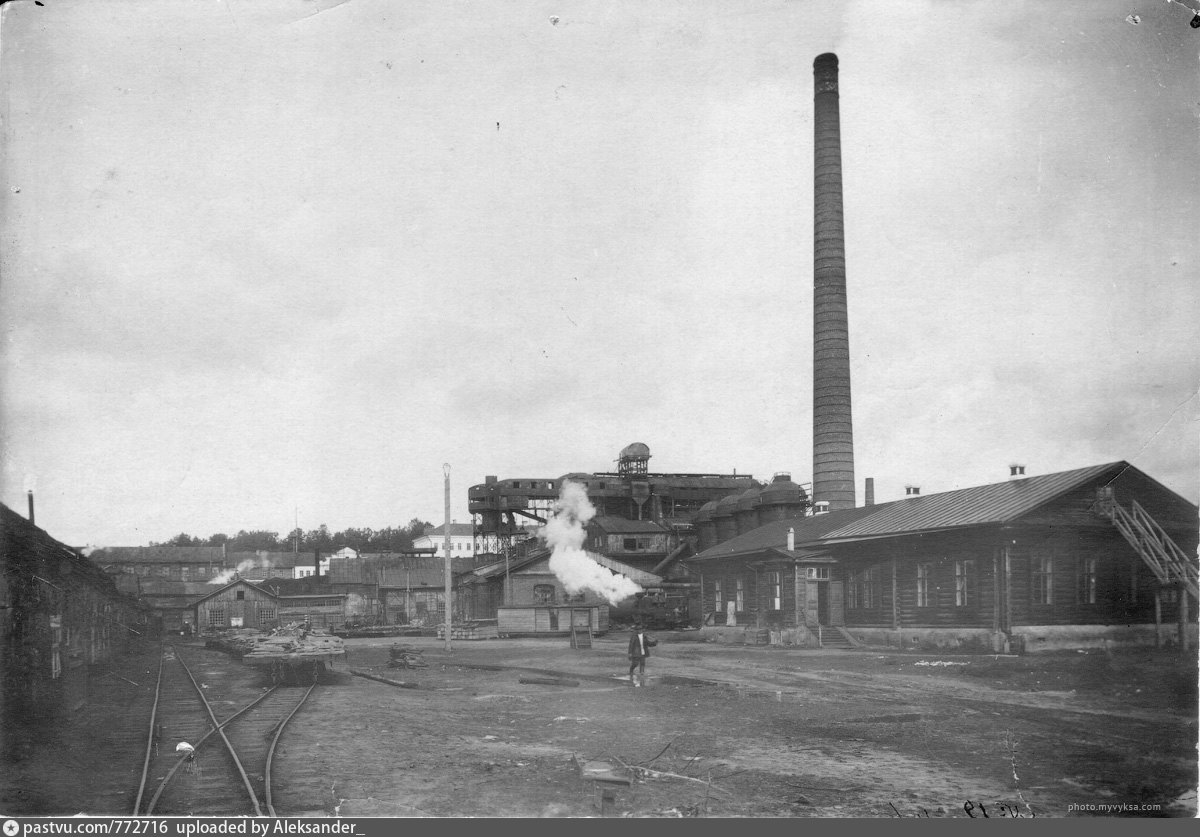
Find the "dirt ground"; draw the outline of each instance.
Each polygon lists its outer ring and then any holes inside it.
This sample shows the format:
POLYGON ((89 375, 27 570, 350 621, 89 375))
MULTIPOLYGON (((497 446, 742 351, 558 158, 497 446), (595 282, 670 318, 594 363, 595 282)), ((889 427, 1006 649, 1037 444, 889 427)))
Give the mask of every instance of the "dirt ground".
MULTIPOLYGON (((276 768, 289 782, 277 794, 276 809, 288 816, 409 817, 941 817, 1196 816, 1197 782, 1197 672, 1195 655, 1162 651, 1063 653, 1005 657, 902 653, 877 650, 823 651, 703 643, 697 631, 659 633, 644 689, 627 681, 626 633, 597 638, 592 649, 573 650, 566 639, 454 640, 450 652, 435 638, 353 639, 301 729, 287 732, 276 768), (389 651, 395 643, 411 647, 427 665, 413 668, 389 667, 389 651), (414 689, 388 685, 353 672, 402 681, 414 689)), ((32 810, 15 811, 8 796, 0 813, 128 813, 120 809, 124 772, 112 747, 76 724, 60 727, 73 746, 69 758, 44 745, 15 765, 28 776, 41 776, 32 810), (94 791, 83 790, 76 772, 88 771, 94 791)), ((94 728, 100 708, 93 707, 86 726, 94 728)))

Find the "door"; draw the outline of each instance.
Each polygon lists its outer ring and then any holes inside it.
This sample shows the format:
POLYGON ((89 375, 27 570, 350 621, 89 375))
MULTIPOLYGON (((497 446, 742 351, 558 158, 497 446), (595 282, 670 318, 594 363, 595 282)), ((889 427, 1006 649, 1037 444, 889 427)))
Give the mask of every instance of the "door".
POLYGON ((801 605, 803 609, 803 624, 810 628, 815 628, 820 624, 819 607, 820 600, 819 589, 819 582, 803 579, 800 583, 801 587, 801 605))
POLYGON ((549 628, 551 631, 555 631, 559 630, 559 613, 557 609, 551 608, 549 611, 549 628))
POLYGON ((733 599, 726 602, 726 626, 737 626, 736 609, 736 603, 733 599))
POLYGON ((818 581, 811 585, 816 588, 816 610, 818 623, 823 626, 830 626, 830 609, 829 582, 825 581, 818 581))
POLYGON ((834 626, 845 626, 844 611, 844 584, 841 580, 828 582, 829 590, 829 625, 834 626))

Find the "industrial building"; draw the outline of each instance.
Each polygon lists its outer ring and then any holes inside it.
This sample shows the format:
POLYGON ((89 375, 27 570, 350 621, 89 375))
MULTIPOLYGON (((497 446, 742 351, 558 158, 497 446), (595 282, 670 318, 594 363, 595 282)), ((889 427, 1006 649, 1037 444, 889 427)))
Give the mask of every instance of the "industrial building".
MULTIPOLYGON (((545 522, 565 480, 582 481, 599 515, 587 534, 590 551, 685 580, 709 633, 724 641, 825 645, 949 646, 991 651, 1034 650, 1106 641, 1195 643, 1196 627, 1198 508, 1124 461, 1051 474, 1025 475, 1022 465, 1005 482, 930 495, 875 505, 873 480, 866 480, 866 506, 856 504, 837 56, 826 52, 814 59, 813 474, 810 492, 781 473, 765 486, 747 476, 650 474, 647 446, 638 442, 622 450, 615 473, 577 474, 551 479, 488 479, 468 492, 481 548, 504 553, 523 537, 519 521, 545 522)), ((505 598, 505 605, 531 605, 505 598)))

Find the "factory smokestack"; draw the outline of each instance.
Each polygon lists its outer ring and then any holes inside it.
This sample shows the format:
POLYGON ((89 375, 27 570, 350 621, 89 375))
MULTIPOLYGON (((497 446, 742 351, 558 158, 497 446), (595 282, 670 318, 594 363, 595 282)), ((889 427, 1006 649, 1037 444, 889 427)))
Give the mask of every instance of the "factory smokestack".
POLYGON ((828 503, 829 511, 855 507, 855 491, 844 236, 838 80, 838 59, 833 53, 820 54, 814 61, 814 128, 815 144, 814 193, 814 367, 813 392, 813 501, 828 503))

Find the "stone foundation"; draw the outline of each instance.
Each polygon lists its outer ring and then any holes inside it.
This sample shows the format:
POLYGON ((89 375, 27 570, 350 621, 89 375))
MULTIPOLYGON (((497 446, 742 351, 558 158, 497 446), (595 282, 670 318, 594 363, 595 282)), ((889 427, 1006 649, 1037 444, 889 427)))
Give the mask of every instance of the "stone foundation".
MULTIPOLYGON (((1155 626, 1151 624, 1135 625, 1099 625, 1017 626, 1010 638, 1002 632, 994 632, 985 629, 911 628, 896 630, 881 628, 847 628, 848 632, 865 646, 915 651, 951 651, 963 653, 1013 654, 1098 648, 1152 647, 1156 645, 1155 626)), ((1164 646, 1176 645, 1178 641, 1178 625, 1164 625, 1161 630, 1164 646)), ((1188 647, 1197 648, 1197 624, 1190 624, 1188 647)))

